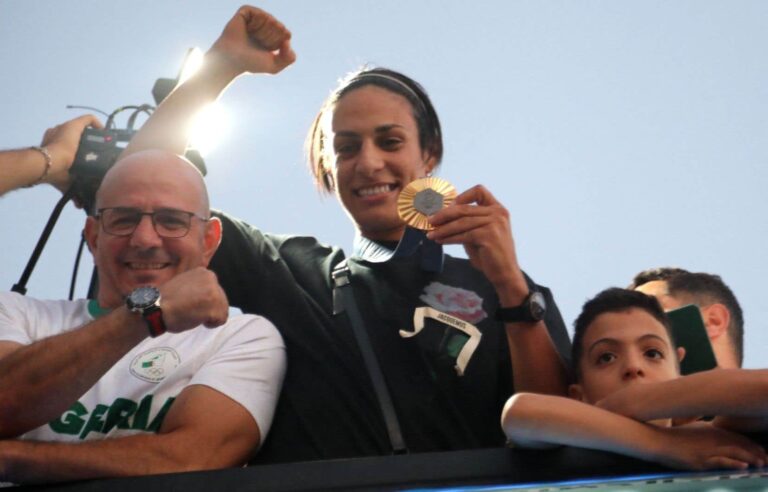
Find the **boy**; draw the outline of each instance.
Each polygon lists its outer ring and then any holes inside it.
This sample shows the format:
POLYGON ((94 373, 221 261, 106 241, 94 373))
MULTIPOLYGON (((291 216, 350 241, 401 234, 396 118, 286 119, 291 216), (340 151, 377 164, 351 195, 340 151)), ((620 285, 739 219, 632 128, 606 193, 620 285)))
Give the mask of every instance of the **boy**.
POLYGON ((676 348, 669 329, 669 322, 656 299, 634 291, 611 287, 586 303, 575 324, 572 359, 577 383, 569 387, 570 398, 522 393, 510 397, 502 413, 502 426, 511 443, 520 447, 541 448, 561 444, 615 452, 677 468, 700 470, 704 469, 762 467, 767 457, 763 448, 745 437, 728 430, 765 430, 768 423, 768 370, 719 369, 686 376, 679 376, 679 362, 684 355, 684 349, 676 348), (720 415, 710 423, 695 421, 702 415, 720 415), (672 426, 673 418, 676 423, 686 418, 688 425, 672 426))

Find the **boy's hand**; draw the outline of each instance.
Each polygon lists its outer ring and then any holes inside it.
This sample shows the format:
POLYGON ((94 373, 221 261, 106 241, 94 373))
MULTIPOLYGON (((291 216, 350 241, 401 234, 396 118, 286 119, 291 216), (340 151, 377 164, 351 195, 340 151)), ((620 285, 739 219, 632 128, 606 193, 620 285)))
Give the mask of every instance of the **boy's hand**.
POLYGON ((659 461, 668 466, 676 468, 694 470, 727 469, 738 469, 742 470, 751 467, 763 467, 768 459, 765 451, 761 446, 742 435, 714 427, 708 424, 694 424, 686 427, 670 428, 658 428, 665 437, 660 443, 662 451, 659 461))

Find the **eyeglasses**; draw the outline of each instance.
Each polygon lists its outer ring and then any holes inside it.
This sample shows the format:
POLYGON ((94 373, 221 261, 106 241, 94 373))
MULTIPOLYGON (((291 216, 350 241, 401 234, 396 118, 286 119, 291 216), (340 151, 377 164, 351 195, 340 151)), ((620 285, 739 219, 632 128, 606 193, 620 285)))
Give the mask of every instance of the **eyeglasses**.
POLYGON ((180 238, 187 235, 191 226, 191 219, 194 217, 207 222, 209 219, 191 212, 169 208, 156 210, 152 212, 144 212, 139 209, 127 207, 100 208, 94 217, 101 221, 102 227, 106 233, 117 236, 129 236, 135 231, 144 216, 150 216, 155 232, 160 236, 166 238, 180 238))

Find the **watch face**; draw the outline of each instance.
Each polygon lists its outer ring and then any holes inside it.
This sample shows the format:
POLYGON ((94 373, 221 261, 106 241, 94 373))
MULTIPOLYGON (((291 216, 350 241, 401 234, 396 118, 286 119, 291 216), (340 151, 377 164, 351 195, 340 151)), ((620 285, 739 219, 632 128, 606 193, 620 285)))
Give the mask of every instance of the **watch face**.
POLYGON ((155 304, 160 296, 159 290, 157 288, 149 286, 144 286, 136 289, 129 295, 128 302, 129 306, 132 310, 141 311, 155 304))
POLYGON ((530 309, 532 317, 536 320, 540 320, 543 319, 546 312, 546 303, 544 295, 540 292, 535 292, 531 294, 530 302, 530 309))

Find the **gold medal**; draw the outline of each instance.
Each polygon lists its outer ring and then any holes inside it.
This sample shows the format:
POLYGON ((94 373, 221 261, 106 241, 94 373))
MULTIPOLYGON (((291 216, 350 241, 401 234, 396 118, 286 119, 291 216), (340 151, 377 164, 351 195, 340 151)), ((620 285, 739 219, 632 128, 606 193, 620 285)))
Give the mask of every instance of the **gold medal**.
POLYGON ((398 197, 398 213, 402 220, 411 227, 421 230, 430 230, 435 229, 428 223, 428 217, 453 203, 457 195, 456 189, 446 180, 435 177, 428 177, 413 181, 405 187, 398 197))

